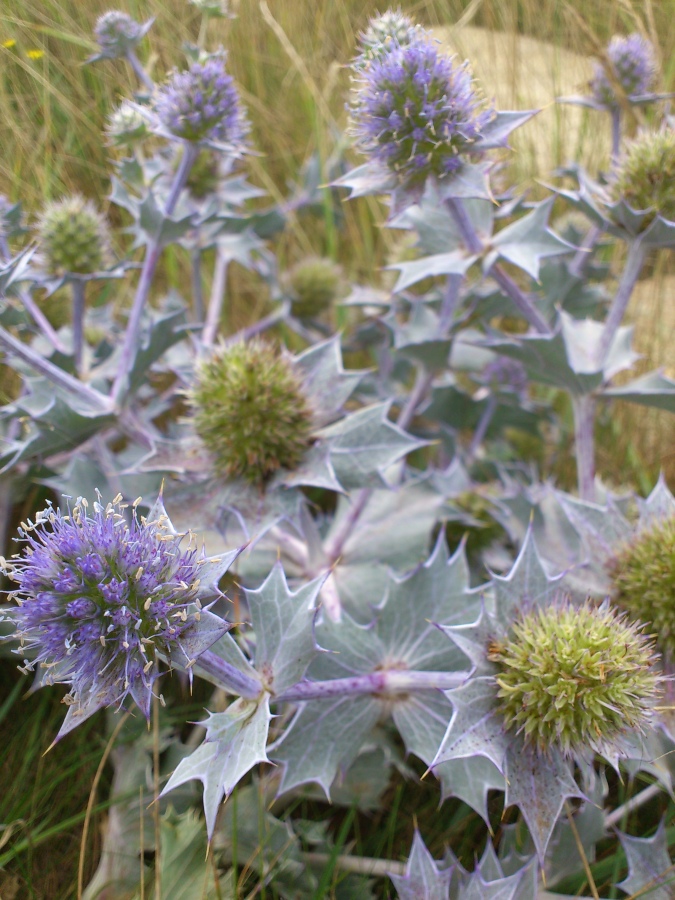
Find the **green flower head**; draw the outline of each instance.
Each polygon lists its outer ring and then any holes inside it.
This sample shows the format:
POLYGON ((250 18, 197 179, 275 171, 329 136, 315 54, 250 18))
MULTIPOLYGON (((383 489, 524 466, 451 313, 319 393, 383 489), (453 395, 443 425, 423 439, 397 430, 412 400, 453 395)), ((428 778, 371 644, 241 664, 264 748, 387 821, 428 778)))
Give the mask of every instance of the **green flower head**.
POLYGON ((669 662, 675 662, 675 519, 667 518, 639 531, 632 539, 623 546, 609 563, 609 573, 612 580, 614 602, 634 620, 647 623, 654 633, 660 649, 669 662))
POLYGON ((216 472, 228 478, 242 478, 252 483, 262 484, 278 470, 296 468, 310 443, 312 430, 312 414, 301 379, 294 369, 292 360, 262 341, 257 340, 222 348, 198 365, 190 399, 193 408, 195 429, 211 455, 216 472))
POLYGON ((642 632, 642 628, 614 610, 607 602, 598 607, 589 602, 577 608, 565 597, 548 607, 534 609, 515 621, 506 639, 490 643, 487 657, 496 664, 499 706, 506 728, 522 734, 525 740, 543 754, 555 747, 568 757, 585 754, 589 749, 603 754, 630 730, 639 729, 649 721, 651 705, 659 693, 660 677, 654 667, 656 658, 652 642, 642 632))
POLYGON ((286 286, 291 298, 291 306, 293 314, 300 318, 312 318, 320 315, 328 309, 339 296, 342 283, 341 269, 329 259, 323 258, 309 258, 301 261, 291 269, 286 278, 286 286))
POLYGON ((656 132, 644 132, 639 135, 627 146, 613 186, 613 198, 617 201, 622 199, 632 208, 639 211, 652 210, 654 214, 644 222, 646 224, 658 215, 668 220, 675 220, 675 131, 669 129, 656 132))
POLYGON ((109 260, 109 239, 108 230, 104 219, 91 202, 78 195, 47 204, 38 223, 38 240, 44 267, 50 274, 60 276, 66 273, 89 275, 106 267, 109 260))

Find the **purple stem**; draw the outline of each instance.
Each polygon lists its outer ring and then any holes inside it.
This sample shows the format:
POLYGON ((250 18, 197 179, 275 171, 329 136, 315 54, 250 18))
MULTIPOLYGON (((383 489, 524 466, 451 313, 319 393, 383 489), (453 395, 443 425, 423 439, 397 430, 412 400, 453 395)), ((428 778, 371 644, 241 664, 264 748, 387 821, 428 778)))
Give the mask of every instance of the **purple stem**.
POLYGON ((578 485, 579 495, 582 500, 595 502, 595 463, 594 440, 595 406, 595 399, 589 395, 576 397, 572 397, 572 406, 574 418, 575 438, 575 450, 577 465, 578 485))
POLYGON ((136 76, 148 91, 148 92, 152 94, 155 88, 155 84, 145 70, 143 66, 140 62, 133 49, 129 49, 127 52, 127 59, 133 70, 136 76))
POLYGON ((426 395, 433 380, 433 373, 426 371, 425 367, 420 365, 418 369, 414 386, 405 404, 401 410, 397 419, 397 424, 400 428, 405 429, 409 426, 421 401, 426 395))
POLYGON ((230 257, 218 246, 208 310, 202 334, 202 343, 205 348, 210 348, 214 343, 220 323, 226 287, 226 278, 230 257))
POLYGON ((85 401, 91 406, 102 412, 112 412, 114 407, 111 399, 80 381, 42 357, 35 353, 29 345, 23 343, 15 338, 8 332, 0 326, 0 347, 22 360, 53 383, 85 401))
POLYGON ((600 237, 603 233, 603 229, 597 225, 593 225, 587 233, 581 245, 577 250, 569 266, 570 274, 577 278, 582 278, 592 257, 592 252, 600 237))
MULTIPOLYGON (((533 305, 531 301, 511 277, 503 270, 499 264, 495 263, 489 269, 486 274, 492 277, 512 301, 522 315, 533 327, 539 334, 550 334, 550 329, 547 322, 533 305)), ((485 248, 480 238, 476 232, 463 204, 460 199, 450 199, 446 201, 448 208, 460 230, 463 239, 470 252, 478 255, 482 254, 485 248)))
POLYGON ((203 323, 204 316, 203 290, 201 269, 202 257, 202 253, 201 249, 197 248, 191 252, 191 272, 192 290, 194 305, 194 316, 197 323, 203 323))
POLYGON ((75 368, 78 375, 82 375, 84 335, 85 293, 85 282, 78 278, 72 280, 72 315, 73 347, 75 368))
POLYGON ((432 671, 384 670, 366 674, 320 682, 301 681, 277 695, 274 699, 279 702, 302 702, 310 700, 320 700, 343 696, 355 696, 367 694, 382 694, 387 695, 429 690, 452 690, 465 682, 470 673, 466 671, 454 672, 432 671))
POLYGON ((447 276, 446 285, 441 306, 439 321, 440 329, 442 334, 446 334, 451 326, 458 303, 461 284, 464 276, 457 274, 451 274, 447 276))
POLYGON ((255 699, 260 696, 263 688, 259 679, 243 672, 217 655, 214 651, 207 650, 198 657, 194 667, 195 673, 210 676, 209 680, 213 680, 218 686, 227 691, 238 695, 246 699, 255 699))
POLYGON ((61 341, 56 332, 42 311, 33 299, 28 291, 19 291, 18 296, 21 302, 29 314, 43 333, 46 338, 58 352, 68 356, 69 351, 61 341))
POLYGON ((251 325, 230 336, 223 342, 226 347, 236 343, 246 341, 273 326, 287 317, 290 310, 290 302, 284 301, 278 309, 251 325))
POLYGON ((373 488, 364 488, 358 491, 346 516, 341 526, 333 538, 327 546, 325 552, 329 566, 331 566, 341 557, 345 544, 357 522, 364 510, 373 492, 373 488))
POLYGON ((617 107, 612 109, 611 114, 611 132, 612 138, 611 161, 612 170, 618 165, 620 154, 621 126, 621 110, 617 107))
POLYGON ((495 395, 491 394, 480 418, 473 436, 468 452, 468 461, 473 460, 479 447, 483 440, 497 408, 497 399, 495 395))
MULTIPOLYGON (((162 251, 162 244, 160 238, 152 238, 148 244, 146 254, 137 289, 127 324, 125 338, 118 365, 118 373, 112 388, 111 396, 117 405, 127 386, 128 377, 133 368, 138 350, 140 325, 142 315, 150 290, 158 261, 162 251)), ((198 149, 190 144, 185 143, 179 168, 176 173, 164 212, 165 218, 171 215, 186 181, 193 163, 198 153, 198 149)))
POLYGON ((600 366, 604 364, 613 342, 624 316, 633 291, 643 266, 647 251, 639 239, 630 244, 625 266, 617 291, 612 303, 599 343, 597 351, 597 361, 600 366))

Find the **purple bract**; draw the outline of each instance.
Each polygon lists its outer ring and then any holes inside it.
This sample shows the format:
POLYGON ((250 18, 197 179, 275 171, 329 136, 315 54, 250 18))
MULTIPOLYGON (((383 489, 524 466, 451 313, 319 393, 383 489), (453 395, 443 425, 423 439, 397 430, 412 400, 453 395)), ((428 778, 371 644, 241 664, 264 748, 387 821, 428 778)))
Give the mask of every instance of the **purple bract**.
POLYGON ((441 178, 461 168, 463 155, 471 151, 483 128, 494 116, 493 110, 485 108, 475 90, 467 62, 459 65, 455 59, 444 54, 430 38, 423 33, 405 47, 393 44, 389 52, 359 73, 360 87, 355 91, 352 106, 353 128, 359 149, 371 158, 393 171, 404 185, 419 185, 429 176, 441 178))
POLYGON ((160 657, 170 664, 173 657, 186 667, 228 628, 225 622, 219 635, 213 628, 199 637, 201 618, 217 618, 202 611, 198 596, 203 557, 194 548, 181 549, 181 536, 172 531, 164 513, 151 522, 137 516, 135 507, 128 517, 120 496, 106 506, 96 502, 90 515, 87 502, 81 499, 65 515, 50 506, 20 530, 20 540, 27 544, 22 553, 3 563, 4 572, 18 586, 9 594, 20 604, 10 615, 21 645, 17 652, 30 657, 26 669, 43 668, 42 683, 64 682, 72 686, 65 700, 70 708, 63 734, 101 707, 121 703, 130 694, 145 715, 149 716, 153 685, 160 674, 160 657))
POLYGON ((237 153, 244 149, 249 126, 246 115, 241 106, 234 80, 226 71, 224 51, 209 57, 203 62, 194 62, 187 71, 175 71, 159 92, 155 108, 162 126, 177 137, 189 141, 210 141, 229 145, 237 153))
MULTIPOLYGON (((653 88, 657 71, 653 47, 650 42, 635 32, 628 36, 614 36, 607 47, 607 56, 611 64, 614 76, 628 98, 635 97, 646 94, 653 88)), ((614 85, 608 77, 604 67, 597 63, 591 85, 592 94, 596 102, 608 108, 615 108, 620 105, 614 85)))

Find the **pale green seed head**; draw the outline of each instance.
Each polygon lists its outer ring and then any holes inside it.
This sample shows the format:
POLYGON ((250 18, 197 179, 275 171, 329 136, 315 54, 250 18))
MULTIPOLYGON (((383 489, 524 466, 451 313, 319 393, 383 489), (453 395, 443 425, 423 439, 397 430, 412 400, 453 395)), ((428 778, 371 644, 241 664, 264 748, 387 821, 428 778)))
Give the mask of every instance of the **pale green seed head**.
POLYGON ((132 104, 124 100, 110 115, 106 127, 106 136, 111 144, 122 147, 134 144, 148 135, 147 124, 141 112, 132 104))
POLYGON ((642 634, 641 628, 614 610, 606 603, 599 607, 587 603, 578 608, 564 598, 548 608, 538 608, 524 615, 516 622, 506 640, 493 642, 488 649, 489 659, 496 663, 499 705, 507 729, 520 733, 543 754, 556 747, 566 756, 585 755, 589 750, 604 753, 630 730, 639 729, 649 721, 651 706, 658 695, 660 678, 654 667, 655 656, 652 642, 642 634))
POLYGON ((644 132, 637 136, 627 147, 618 170, 612 193, 615 200, 624 199, 634 210, 653 210, 654 215, 646 220, 646 224, 657 215, 669 220, 675 220, 675 131, 669 129, 656 132, 644 132))
POLYGON ((195 429, 211 455, 215 471, 226 478, 242 478, 252 483, 261 484, 280 468, 293 470, 300 462, 311 441, 312 427, 312 414, 301 379, 295 370, 291 359, 278 353, 269 345, 261 341, 252 341, 220 349, 198 365, 194 385, 189 395, 194 414, 195 429))
POLYGON ((287 289, 291 299, 292 314, 300 318, 312 318, 320 315, 327 310, 340 295, 342 284, 341 268, 329 259, 316 257, 302 260, 289 271, 285 280, 287 289))
POLYGON ((68 273, 88 275, 105 268, 109 262, 109 239, 108 230, 104 219, 91 202, 78 195, 46 205, 37 226, 40 252, 45 268, 50 274, 60 276, 68 273))
POLYGON ((669 662, 675 661, 675 519, 670 518, 640 532, 616 554, 608 567, 613 584, 613 601, 634 620, 647 623, 654 634, 660 650, 669 662))

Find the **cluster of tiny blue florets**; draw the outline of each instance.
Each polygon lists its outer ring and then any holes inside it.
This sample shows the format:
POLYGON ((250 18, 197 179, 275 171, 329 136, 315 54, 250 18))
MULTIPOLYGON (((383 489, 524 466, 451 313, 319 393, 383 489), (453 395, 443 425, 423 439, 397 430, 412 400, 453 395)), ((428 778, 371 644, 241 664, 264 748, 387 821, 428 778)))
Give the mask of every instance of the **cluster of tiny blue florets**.
MULTIPOLYGON (((628 98, 636 97, 647 93, 653 88, 657 71, 654 50, 650 42, 635 32, 628 36, 614 36, 607 47, 607 57, 611 65, 614 77, 628 98)), ((596 102, 608 108, 614 108, 619 106, 616 89, 602 64, 597 63, 591 85, 592 94, 596 102)))
POLYGON ((65 515, 49 506, 33 523, 23 524, 20 534, 26 548, 1 567, 17 588, 10 593, 19 605, 11 614, 20 646, 17 652, 29 658, 23 663, 28 670, 38 666, 45 670, 44 683, 61 682, 72 686, 66 702, 84 710, 120 703, 129 693, 148 717, 153 684, 158 677, 160 656, 168 661, 179 652, 182 665, 190 663, 181 638, 199 622, 201 606, 197 597, 201 558, 195 549, 181 550, 180 537, 168 529, 165 515, 151 522, 137 516, 136 509, 128 517, 120 497, 106 506, 95 502, 92 515, 82 498, 65 515))
POLYGON ((242 107, 234 81, 226 70, 224 51, 210 56, 204 62, 194 62, 187 70, 174 72, 159 93, 155 108, 162 126, 173 135, 186 141, 208 141, 226 144, 238 151, 243 149, 249 129, 248 120, 242 107))
POLYGON ((359 84, 352 103, 353 128, 359 149, 372 159, 393 171, 401 183, 408 185, 420 184, 429 176, 441 178, 458 170, 462 164, 464 154, 471 151, 483 128, 493 116, 493 111, 485 108, 476 92, 468 66, 443 53, 432 39, 422 32, 419 38, 404 46, 393 43, 388 52, 359 73, 359 84))
POLYGON ((103 55, 113 58, 125 56, 141 39, 144 33, 143 26, 126 13, 119 11, 109 11, 99 17, 94 28, 94 34, 103 55))

